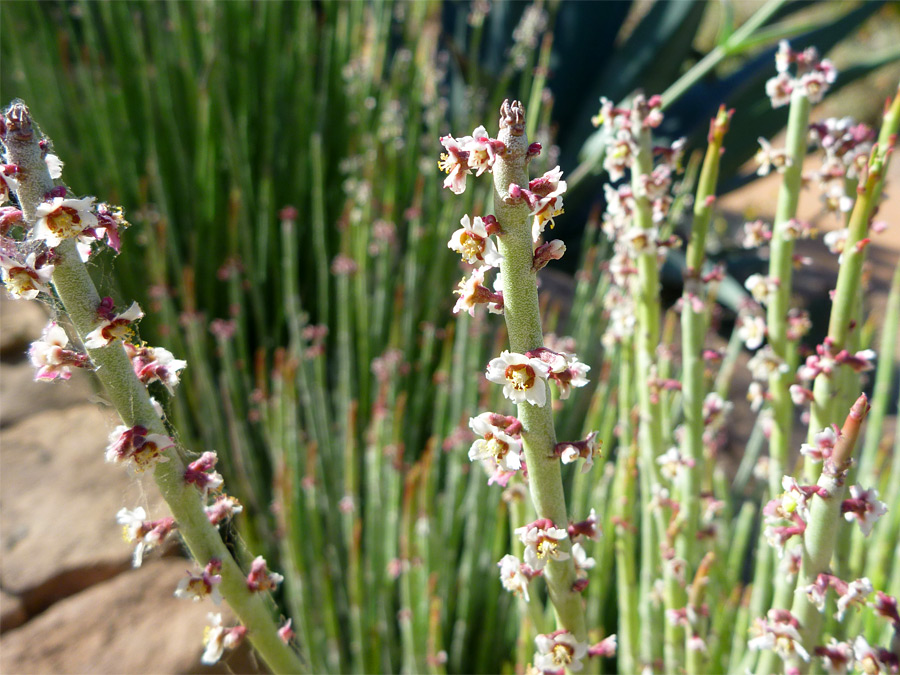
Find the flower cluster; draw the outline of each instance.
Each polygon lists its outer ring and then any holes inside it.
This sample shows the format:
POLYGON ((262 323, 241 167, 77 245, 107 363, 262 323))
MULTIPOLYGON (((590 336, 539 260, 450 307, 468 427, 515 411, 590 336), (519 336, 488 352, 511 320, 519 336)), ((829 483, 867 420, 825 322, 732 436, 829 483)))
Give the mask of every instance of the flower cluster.
POLYGON ((811 103, 818 103, 836 79, 837 71, 828 59, 820 59, 817 51, 813 46, 801 51, 793 51, 788 42, 782 40, 775 56, 777 75, 766 82, 766 92, 770 99, 773 107, 777 108, 788 104, 793 92, 797 91, 806 96, 811 103), (795 75, 790 73, 791 65, 795 65, 795 75))
POLYGON ((669 248, 679 243, 678 238, 660 239, 660 230, 668 219, 672 200, 673 175, 681 170, 681 160, 685 141, 681 138, 668 147, 660 146, 645 149, 655 157, 656 165, 646 173, 640 172, 634 161, 640 151, 642 131, 656 127, 662 122, 661 97, 636 95, 630 108, 616 108, 608 99, 603 99, 600 114, 593 120, 596 125, 602 124, 607 146, 603 166, 613 182, 621 180, 628 171, 639 173, 629 182, 622 182, 616 186, 604 185, 606 209, 603 215, 602 229, 613 245, 613 254, 606 266, 613 284, 603 300, 609 319, 603 338, 604 345, 610 347, 633 333, 636 313, 629 288, 631 279, 638 271, 638 258, 648 254, 664 260, 669 248), (640 212, 648 214, 647 226, 640 226, 637 217, 640 212))
POLYGON ((867 164, 875 136, 875 131, 863 123, 856 123, 851 117, 829 118, 820 122, 809 124, 809 139, 824 151, 825 157, 817 170, 805 177, 807 181, 815 181, 822 192, 822 199, 827 209, 838 214, 844 214, 850 211, 855 201, 855 194, 848 190, 848 181, 857 181, 867 164))
POLYGON ((766 525, 764 533, 769 544, 777 549, 780 558, 784 556, 786 542, 793 536, 802 535, 806 530, 809 514, 808 502, 814 494, 821 494, 821 488, 814 486, 800 486, 791 476, 784 476, 782 480, 782 488, 786 491, 777 497, 769 501, 763 509, 766 525))
POLYGON ((449 188, 454 194, 461 194, 465 191, 466 183, 466 176, 475 171, 475 175, 479 176, 492 169, 497 155, 505 151, 505 147, 500 141, 490 138, 484 126, 479 126, 471 136, 467 136, 457 139, 450 135, 441 137, 440 141, 447 153, 442 154, 438 165, 441 170, 448 174, 443 184, 445 188, 449 188))
MULTIPOLYGON (((144 314, 136 302, 118 313, 111 297, 102 298, 91 311, 84 311, 88 303, 96 303, 98 294, 83 264, 102 245, 119 254, 122 245, 121 232, 128 225, 121 208, 98 202, 94 197, 75 197, 64 185, 53 183, 61 177, 62 162, 50 152, 50 141, 41 137, 25 105, 15 101, 0 117, 0 138, 4 153, 0 167, 0 277, 11 296, 22 299, 50 297, 55 311, 69 312, 72 331, 52 321, 28 350, 38 380, 68 380, 74 368, 94 368, 125 423, 113 429, 105 455, 108 462, 124 464, 135 474, 151 468, 161 483, 171 488, 165 495, 176 513, 192 510, 178 525, 172 517, 150 520, 144 508, 123 508, 115 515, 126 541, 135 545, 133 564, 139 567, 147 551, 162 544, 180 524, 186 539, 200 543, 199 550, 221 550, 219 556, 207 560, 201 572, 188 574, 178 585, 174 595, 199 600, 209 596, 217 605, 222 601, 219 588, 233 586, 222 579, 234 563, 214 527, 242 510, 238 501, 220 492, 224 478, 215 471, 216 453, 205 452, 184 467, 184 458, 163 422, 162 406, 139 388, 159 381, 171 394, 186 364, 164 349, 131 342, 135 324, 144 314), (5 206, 12 199, 19 203, 5 206)), ((220 614, 213 614, 207 633, 203 664, 217 662, 224 649, 237 645, 249 629, 244 627, 224 628, 220 614)), ((263 558, 255 559, 245 582, 251 591, 264 592, 275 588, 282 577, 267 570, 263 558)), ((238 614, 248 607, 245 592, 230 598, 238 614)), ((278 634, 283 640, 290 640, 289 623, 278 634)))
MULTIPOLYGON (((438 164, 448 175, 443 185, 459 195, 465 188, 466 175, 493 172, 499 201, 507 208, 498 208, 497 216, 463 217, 447 245, 475 270, 459 284, 454 314, 465 310, 474 316, 475 305, 485 304, 492 313, 502 313, 505 303, 515 296, 529 305, 537 298, 535 285, 506 285, 504 278, 521 279, 523 271, 533 275, 566 252, 561 240, 541 241, 548 224, 553 229, 556 217, 564 212, 563 197, 568 188, 559 165, 526 183, 523 178, 528 162, 541 151, 540 144, 528 144, 525 135, 524 109, 519 102, 506 102, 501 106, 500 140, 491 139, 481 126, 469 137, 457 139, 447 135, 440 140, 446 151, 438 164), (501 269, 490 290, 485 284, 485 274, 493 266, 501 269), (524 260, 528 270, 510 266, 524 260), (507 183, 509 171, 518 178, 507 183), (517 215, 505 220, 510 211, 517 215), (521 218, 527 210, 529 221, 521 218)), ((549 439, 529 441, 532 421, 550 413, 549 381, 555 381, 560 402, 570 397, 572 389, 585 386, 590 368, 575 356, 572 338, 547 338, 552 347, 534 346, 524 351, 505 350, 486 365, 486 380, 503 386, 503 396, 519 406, 517 417, 486 411, 469 420, 469 428, 477 435, 468 452, 469 460, 482 462, 489 476, 488 483, 504 486, 504 500, 519 499, 534 480, 548 481, 543 475, 530 475, 526 461, 571 463, 581 458, 586 472, 599 452, 600 442, 596 431, 583 440, 552 445, 552 417, 549 439), (520 473, 522 481, 507 487, 513 476, 520 473)), ((570 566, 575 579, 556 589, 552 574, 546 580, 552 598, 561 593, 579 593, 587 587, 587 573, 595 564, 579 542, 567 542, 573 536, 595 538, 598 534, 596 514, 592 511, 590 520, 558 528, 552 519, 545 516, 514 530, 524 547, 524 560, 507 554, 497 563, 503 587, 526 602, 531 601, 530 582, 543 573, 549 561, 570 566)), ((581 669, 581 660, 590 653, 587 643, 578 642, 572 633, 562 630, 538 638, 535 667, 546 672, 581 669)), ((661 174, 645 186, 646 192, 655 194, 668 188, 667 176, 661 174)), ((538 316, 517 317, 519 322, 540 324, 538 316)), ((598 654, 614 653, 608 640, 598 654)), ((507 316, 508 327, 516 321, 507 316)))

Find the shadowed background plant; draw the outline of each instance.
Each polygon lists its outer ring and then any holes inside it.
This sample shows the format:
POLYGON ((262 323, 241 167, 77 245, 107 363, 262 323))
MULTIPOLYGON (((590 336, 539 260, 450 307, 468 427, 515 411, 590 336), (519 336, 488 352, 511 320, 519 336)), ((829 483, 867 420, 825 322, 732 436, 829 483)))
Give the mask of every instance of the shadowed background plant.
MULTIPOLYGON (((508 541, 506 506, 465 458, 467 418, 496 396, 476 376, 505 337, 482 317, 446 321, 450 290, 460 274, 445 246, 461 212, 485 211, 490 197, 483 185, 452 206, 440 193, 436 138, 493 118, 502 98, 516 96, 527 103, 532 132, 547 148, 532 174, 560 163, 568 173, 581 161, 568 211, 586 221, 577 280, 569 307, 549 311, 551 329, 574 337, 597 385, 573 395, 557 418, 562 438, 599 428, 610 453, 617 410, 607 402, 618 382, 601 355, 604 244, 587 212, 600 184, 591 174, 603 150, 586 141, 599 94, 623 99, 637 87, 670 92, 664 136, 698 135, 721 102, 737 106, 720 183, 725 183, 784 118, 752 114, 771 69, 772 43, 785 35, 827 51, 880 9, 880 2, 842 6, 813 25, 789 20, 803 6, 769 2, 756 19, 758 31, 732 32, 726 10, 714 51, 699 61, 691 43, 710 6, 705 3, 658 3, 636 20, 628 3, 502 4, 358 3, 231 3, 12 3, 4 7, 2 98, 23 97, 56 144, 72 186, 125 205, 134 227, 114 270, 102 259, 95 272, 116 287, 116 300, 134 299, 153 309, 141 325, 142 337, 189 360, 182 391, 170 401, 170 413, 188 446, 219 451, 225 476, 248 509, 237 534, 287 576, 282 600, 314 670, 499 671, 518 632, 494 569, 508 541)), ((596 507, 606 522, 610 473, 597 469, 572 483, 573 513, 596 507)), ((590 624, 614 626, 610 584, 596 578, 588 590, 590 624)), ((594 548, 599 570, 609 570, 614 536, 594 548)), ((859 64, 850 74, 858 77, 898 55, 890 53, 859 64)), ((737 585, 737 565, 717 588, 737 585)))

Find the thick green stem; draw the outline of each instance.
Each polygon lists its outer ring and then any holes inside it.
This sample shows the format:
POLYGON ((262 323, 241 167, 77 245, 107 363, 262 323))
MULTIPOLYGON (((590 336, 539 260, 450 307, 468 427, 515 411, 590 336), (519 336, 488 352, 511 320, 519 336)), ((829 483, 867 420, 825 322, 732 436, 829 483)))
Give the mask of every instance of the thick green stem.
MULTIPOLYGON (((827 497, 813 496, 809 509, 808 524, 803 536, 801 568, 798 577, 791 612, 800 624, 801 643, 810 653, 819 636, 822 616, 803 590, 807 586, 814 583, 819 574, 827 572, 833 552, 841 513, 841 505, 845 490, 845 480, 852 461, 852 456, 860 431, 861 425, 869 409, 865 395, 861 395, 854 404, 842 427, 841 434, 830 459, 826 460, 817 485, 824 490, 827 497)), ((788 665, 797 667, 800 672, 807 672, 809 665, 795 658, 788 665)))
MULTIPOLYGON (((497 246, 504 259, 501 266, 504 282, 504 310, 511 352, 524 353, 544 346, 538 301, 536 272, 533 267, 534 253, 531 222, 528 205, 509 197, 509 185, 528 186, 526 170, 528 143, 523 124, 504 124, 497 138, 505 144, 507 150, 497 158, 494 167, 494 206, 496 218, 502 229, 497 246)), ((517 415, 523 426, 523 445, 528 471, 530 492, 538 518, 549 518, 556 527, 566 528, 568 520, 559 460, 554 454, 556 439, 549 394, 544 406, 538 406, 525 402, 518 405, 517 415)), ((574 564, 571 559, 564 561, 550 560, 545 569, 545 577, 559 627, 569 631, 582 641, 587 638, 581 594, 573 591, 572 586, 576 579, 574 564)), ((560 549, 570 552, 571 542, 564 540, 560 542, 560 549)))
MULTIPOLYGON (((156 465, 154 477, 178 525, 178 529, 196 561, 202 566, 214 558, 222 562, 220 591, 248 631, 246 635, 270 668, 277 673, 300 672, 304 667, 297 655, 278 638, 270 596, 249 592, 244 574, 224 543, 217 529, 208 521, 200 491, 184 481, 185 463, 179 450, 173 447, 165 452, 166 461, 156 465)), ((87 351, 103 388, 126 426, 142 425, 152 433, 170 435, 152 405, 146 388, 137 378, 121 343, 117 341, 108 346, 87 351)), ((15 128, 9 128, 5 139, 9 160, 22 169, 21 188, 17 194, 26 222, 33 225, 36 219, 36 210, 46 194, 54 187, 39 147, 40 138, 24 105, 18 104, 14 111, 19 117, 15 128)), ((58 256, 52 278, 53 285, 81 341, 97 326, 100 297, 87 269, 77 253, 74 239, 67 239, 56 248, 58 256)))

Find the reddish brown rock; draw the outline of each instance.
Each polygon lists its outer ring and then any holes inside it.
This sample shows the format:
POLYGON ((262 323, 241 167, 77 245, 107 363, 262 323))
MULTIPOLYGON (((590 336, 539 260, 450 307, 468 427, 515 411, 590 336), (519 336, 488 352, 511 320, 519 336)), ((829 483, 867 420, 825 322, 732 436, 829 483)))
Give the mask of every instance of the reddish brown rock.
POLYGON ((173 597, 174 588, 191 563, 181 559, 165 559, 147 563, 139 570, 131 570, 57 603, 24 625, 0 636, 0 673, 92 673, 96 674, 257 672, 246 649, 225 656, 226 663, 210 668, 201 665, 202 643, 208 612, 219 611, 230 618, 230 612, 223 606, 217 607, 210 602, 194 602, 173 597))
POLYGON ((44 306, 35 301, 17 300, 12 299, 4 290, 0 289, 0 354, 3 358, 14 359, 20 358, 25 352, 30 342, 39 337, 42 330, 48 320, 48 314, 44 306))
POLYGON ((70 381, 34 382, 35 369, 27 361, 14 364, 4 364, 0 376, 0 427, 7 427, 33 414, 86 403, 95 395, 91 373, 81 371, 74 372, 70 381))
POLYGON ((143 505, 154 518, 168 514, 160 507, 161 499, 149 476, 140 480, 128 476, 123 468, 105 463, 104 456, 108 433, 117 424, 111 413, 92 404, 83 404, 63 410, 40 412, 0 432, 0 580, 4 589, 20 597, 29 615, 42 610, 53 602, 121 572, 130 566, 132 548, 122 540, 115 516, 120 508, 143 505))
POLYGON ((24 605, 21 599, 4 591, 0 590, 0 633, 17 627, 26 621, 27 615, 24 605))

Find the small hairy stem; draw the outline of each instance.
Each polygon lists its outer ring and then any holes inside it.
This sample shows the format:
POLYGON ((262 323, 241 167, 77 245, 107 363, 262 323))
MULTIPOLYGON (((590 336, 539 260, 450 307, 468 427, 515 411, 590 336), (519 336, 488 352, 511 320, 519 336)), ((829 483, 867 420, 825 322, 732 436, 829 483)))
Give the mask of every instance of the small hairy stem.
MULTIPOLYGON (((498 237, 498 248, 504 259, 501 266, 504 282, 504 311, 511 351, 522 353, 544 346, 537 291, 536 272, 533 268, 534 247, 528 206, 524 203, 509 203, 509 185, 528 186, 526 170, 528 141, 523 128, 513 125, 501 127, 498 139, 504 143, 506 151, 497 158, 494 167, 494 209, 503 234, 498 237)), ((554 454, 556 438, 551 407, 551 398, 548 394, 544 407, 524 402, 519 404, 517 415, 523 426, 522 438, 529 478, 531 496, 538 518, 549 518, 557 528, 566 528, 568 520, 559 460, 554 454)), ((545 569, 545 577, 559 627, 569 631, 580 641, 587 638, 581 595, 571 589, 576 579, 574 564, 571 558, 565 561, 550 560, 545 569)), ((560 549, 571 552, 571 542, 567 539, 560 542, 560 549)))
MULTIPOLYGON (((229 551, 216 528, 208 521, 200 491, 184 481, 185 463, 177 447, 164 452, 168 461, 156 464, 154 477, 178 525, 178 529, 196 561, 202 566, 214 558, 222 561, 220 592, 248 630, 247 636, 266 663, 276 673, 300 672, 304 667, 296 654, 280 640, 272 614, 272 604, 269 596, 248 591, 245 575, 229 551)), ((153 407, 146 388, 137 377, 120 341, 116 341, 104 348, 87 350, 98 378, 105 388, 108 398, 126 426, 144 425, 151 434, 170 435, 153 407)), ((52 283, 81 341, 96 327, 100 297, 87 269, 78 254, 74 239, 67 239, 56 248, 58 256, 52 278, 52 283)), ((36 209, 54 185, 41 154, 39 135, 30 120, 30 114, 23 104, 16 104, 15 113, 20 116, 18 129, 8 131, 5 141, 10 161, 22 168, 21 188, 17 193, 26 221, 33 224, 36 219, 36 209)))

